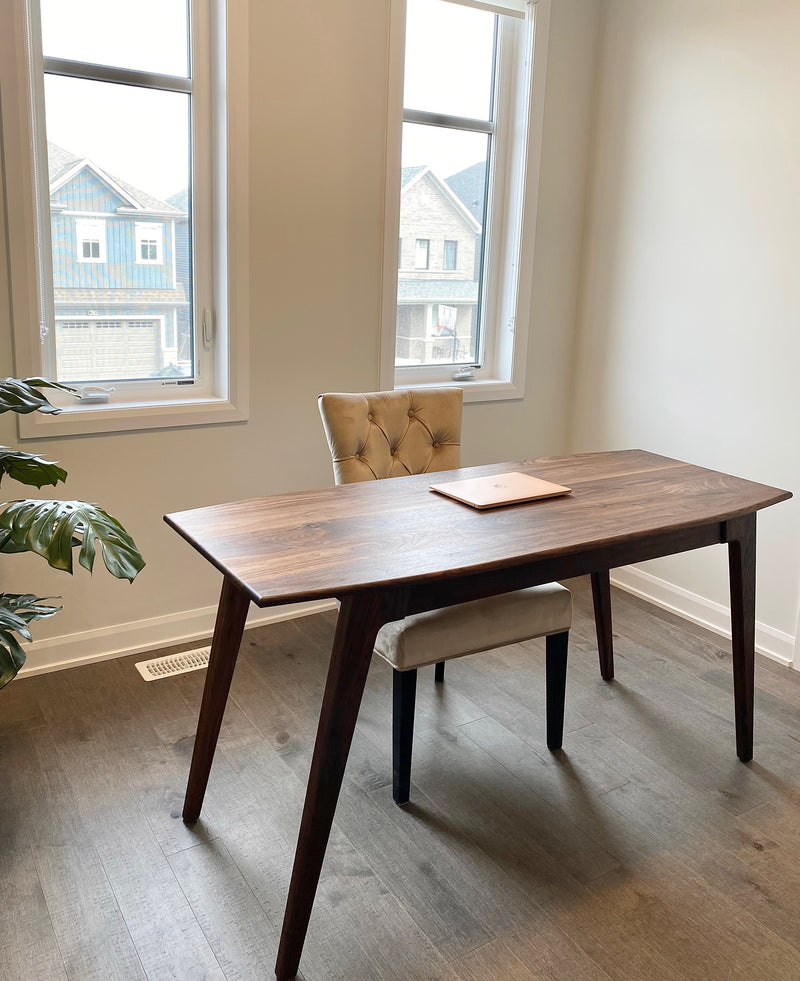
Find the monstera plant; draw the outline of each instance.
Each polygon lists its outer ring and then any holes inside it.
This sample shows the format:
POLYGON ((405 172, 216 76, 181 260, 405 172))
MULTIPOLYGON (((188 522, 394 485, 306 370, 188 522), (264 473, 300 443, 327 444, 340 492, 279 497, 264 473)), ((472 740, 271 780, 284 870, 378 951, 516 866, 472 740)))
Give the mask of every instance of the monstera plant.
MULTIPOLYGON (((0 553, 33 552, 42 556, 52 568, 73 573, 73 550, 79 547, 78 562, 91 573, 99 541, 105 566, 112 575, 132 582, 145 563, 133 540, 117 520, 97 505, 80 501, 25 499, 0 504, 0 553)), ((61 609, 54 597, 42 598, 26 593, 0 593, 0 689, 12 680, 26 661, 19 639, 31 641, 29 623, 52 616, 61 609)), ((38 378, 20 379, 0 378, 0 413, 13 412, 24 414, 37 411, 50 414, 59 413, 60 409, 52 405, 42 390, 59 389, 75 394, 69 387, 38 378)), ((27 486, 55 485, 67 478, 67 473, 59 464, 35 455, 0 445, 0 483, 5 475, 27 486)))

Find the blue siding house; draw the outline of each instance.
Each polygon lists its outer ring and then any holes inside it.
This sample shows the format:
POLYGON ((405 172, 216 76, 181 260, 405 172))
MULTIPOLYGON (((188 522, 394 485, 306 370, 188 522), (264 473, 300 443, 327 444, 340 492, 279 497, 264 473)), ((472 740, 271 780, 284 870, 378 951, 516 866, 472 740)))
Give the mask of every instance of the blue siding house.
POLYGON ((162 201, 106 172, 91 161, 49 143, 48 154, 57 364, 59 380, 77 382, 143 378, 161 375, 183 375, 191 372, 190 276, 189 219, 185 195, 176 195, 173 203, 162 201))

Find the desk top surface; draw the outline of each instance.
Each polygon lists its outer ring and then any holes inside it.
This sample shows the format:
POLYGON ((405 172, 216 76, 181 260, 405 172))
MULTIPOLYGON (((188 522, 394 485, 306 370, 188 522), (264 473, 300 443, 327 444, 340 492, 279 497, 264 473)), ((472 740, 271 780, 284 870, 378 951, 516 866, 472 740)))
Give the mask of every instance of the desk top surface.
POLYGON ((418 583, 448 576, 508 568, 527 562, 586 551, 633 538, 695 527, 744 515, 790 498, 789 492, 639 450, 629 450, 546 458, 448 471, 448 481, 519 470, 572 488, 573 494, 481 512, 428 490, 437 477, 431 473, 253 499, 165 515, 165 521, 229 578, 239 583, 254 602, 264 606, 344 595, 387 584, 418 583))

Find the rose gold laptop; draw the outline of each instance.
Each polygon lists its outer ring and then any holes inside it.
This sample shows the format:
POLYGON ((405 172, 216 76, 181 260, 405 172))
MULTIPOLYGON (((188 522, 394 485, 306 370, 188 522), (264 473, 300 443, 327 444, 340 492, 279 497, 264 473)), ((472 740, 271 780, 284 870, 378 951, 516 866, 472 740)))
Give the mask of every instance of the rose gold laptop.
POLYGON ((512 472, 483 477, 430 485, 431 490, 459 501, 478 509, 483 509, 570 494, 572 489, 536 477, 518 472, 512 472))

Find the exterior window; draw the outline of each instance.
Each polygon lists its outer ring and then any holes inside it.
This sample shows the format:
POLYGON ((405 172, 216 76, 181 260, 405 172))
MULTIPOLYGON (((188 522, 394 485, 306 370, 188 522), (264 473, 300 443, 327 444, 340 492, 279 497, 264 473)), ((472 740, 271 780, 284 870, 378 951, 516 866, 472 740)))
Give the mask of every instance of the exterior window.
POLYGON ((76 219, 77 262, 92 262, 101 263, 106 261, 106 236, 104 220, 86 220, 76 219))
POLYGON ((240 50, 246 52, 246 12, 226 9, 226 0, 142 0, 138 6, 110 5, 100 18, 91 0, 7 0, 19 9, 11 20, 16 37, 0 42, 0 82, 30 114, 1 119, 4 148, 19 147, 7 192, 15 198, 9 210, 9 228, 21 230, 11 253, 14 330, 19 338, 16 372, 74 384, 115 383, 109 404, 91 405, 54 391, 61 415, 21 422, 22 438, 246 419, 246 410, 236 393, 245 391, 244 338, 232 339, 229 306, 243 304, 245 274, 231 273, 227 256, 246 242, 246 164, 229 154, 230 130, 243 124, 237 107, 248 104, 240 50), (229 72, 228 43, 237 47, 236 71, 229 72), (38 291, 38 311, 27 308, 38 291), (229 208, 237 210, 237 223, 230 221, 229 208), (36 215, 25 209, 34 200, 36 215))
POLYGON ((163 262, 163 224, 137 222, 135 231, 136 249, 136 263, 159 264, 163 262))
POLYGON ((522 260, 532 252, 543 106, 534 98, 534 67, 546 53, 549 0, 394 0, 392 46, 397 112, 396 129, 390 129, 390 171, 387 183, 387 249, 410 234, 417 241, 413 270, 386 257, 384 281, 384 332, 382 386, 445 383, 468 366, 482 388, 476 398, 507 398, 523 394, 525 344, 533 265, 522 260))

